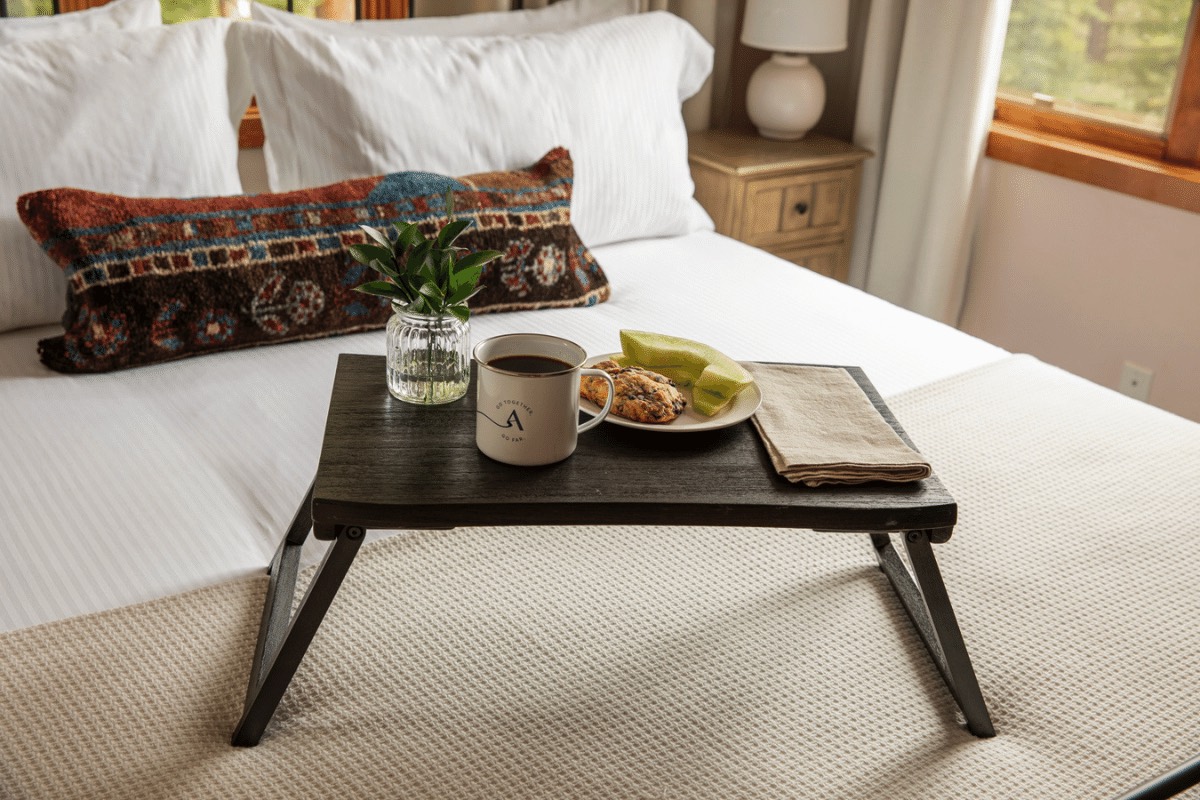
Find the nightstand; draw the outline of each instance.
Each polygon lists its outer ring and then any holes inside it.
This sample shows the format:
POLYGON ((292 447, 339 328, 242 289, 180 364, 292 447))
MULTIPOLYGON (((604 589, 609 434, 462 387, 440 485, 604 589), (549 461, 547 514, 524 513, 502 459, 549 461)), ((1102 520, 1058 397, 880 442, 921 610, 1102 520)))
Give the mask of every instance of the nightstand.
POLYGON ((749 132, 712 130, 690 134, 689 158, 697 199, 713 218, 718 232, 761 248, 817 272, 845 282, 848 275, 862 162, 873 154, 867 150, 823 135, 811 134, 796 142, 771 141, 749 132))

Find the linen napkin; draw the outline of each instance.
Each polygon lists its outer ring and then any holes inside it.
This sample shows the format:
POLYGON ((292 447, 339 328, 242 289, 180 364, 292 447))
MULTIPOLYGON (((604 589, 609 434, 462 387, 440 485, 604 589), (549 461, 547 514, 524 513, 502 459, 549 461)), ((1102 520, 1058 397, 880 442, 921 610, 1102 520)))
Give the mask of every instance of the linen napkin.
POLYGON ((778 473, 792 482, 814 487, 829 484, 854 484, 872 481, 909 482, 929 477, 932 472, 930 465, 920 454, 907 445, 881 415, 851 375, 844 369, 832 367, 746 363, 745 367, 753 376, 763 394, 763 403, 752 419, 778 473))

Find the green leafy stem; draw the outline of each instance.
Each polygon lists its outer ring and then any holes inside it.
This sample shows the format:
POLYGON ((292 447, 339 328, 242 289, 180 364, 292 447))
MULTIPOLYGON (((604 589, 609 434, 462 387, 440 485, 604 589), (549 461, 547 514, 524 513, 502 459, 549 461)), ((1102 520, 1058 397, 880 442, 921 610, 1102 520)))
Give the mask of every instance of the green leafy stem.
POLYGON ((498 250, 469 251, 453 244, 473 223, 473 219, 454 219, 453 191, 446 193, 447 223, 431 238, 426 237, 415 223, 392 223, 397 235, 393 240, 386 231, 360 225, 372 242, 350 245, 349 252, 354 259, 381 274, 385 279, 370 281, 355 288, 358 292, 402 301, 411 313, 441 317, 449 314, 464 322, 470 317, 468 301, 483 288, 478 285, 486 264, 502 255, 498 250))

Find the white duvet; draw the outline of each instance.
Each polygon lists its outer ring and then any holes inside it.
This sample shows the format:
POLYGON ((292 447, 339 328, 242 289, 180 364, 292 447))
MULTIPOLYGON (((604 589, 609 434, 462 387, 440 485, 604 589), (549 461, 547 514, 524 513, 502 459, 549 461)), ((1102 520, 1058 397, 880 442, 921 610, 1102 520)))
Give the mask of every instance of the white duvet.
MULTIPOLYGON (((104 375, 66 376, 50 372, 37 361, 36 341, 57 331, 52 326, 0 334, 0 630, 8 630, 165 595, 264 570, 307 487, 317 462, 334 366, 339 352, 384 353, 382 331, 213 355, 104 375)), ((738 359, 861 365, 885 397, 1005 357, 1001 349, 722 236, 705 232, 673 239, 643 240, 598 248, 594 251, 613 284, 612 300, 597 307, 483 315, 472 318, 472 339, 519 331, 554 333, 577 341, 592 354, 619 350, 618 330, 623 327, 662 331, 707 342, 738 359)))

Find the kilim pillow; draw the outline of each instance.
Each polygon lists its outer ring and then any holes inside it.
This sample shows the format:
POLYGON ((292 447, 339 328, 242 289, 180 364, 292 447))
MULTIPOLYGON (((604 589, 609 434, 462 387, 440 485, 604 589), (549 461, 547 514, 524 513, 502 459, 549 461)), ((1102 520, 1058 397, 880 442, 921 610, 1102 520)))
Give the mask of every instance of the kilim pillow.
POLYGON ((226 350, 382 328, 391 313, 387 300, 354 292, 354 287, 377 276, 351 258, 347 246, 368 241, 358 225, 383 226, 394 221, 418 222, 430 233, 445 222, 445 190, 453 189, 457 218, 476 220, 457 243, 472 250, 496 249, 505 255, 488 265, 480 282, 484 289, 469 303, 475 312, 589 305, 606 300, 610 292, 606 276, 571 226, 572 162, 566 150, 557 147, 528 169, 451 178, 430 173, 404 172, 280 194, 187 199, 138 199, 65 188, 34 192, 18 198, 18 213, 36 240, 66 272, 69 296, 63 334, 38 343, 43 363, 61 372, 101 372, 226 350))

